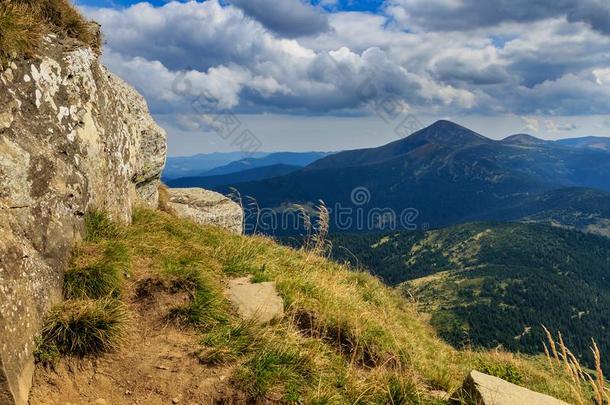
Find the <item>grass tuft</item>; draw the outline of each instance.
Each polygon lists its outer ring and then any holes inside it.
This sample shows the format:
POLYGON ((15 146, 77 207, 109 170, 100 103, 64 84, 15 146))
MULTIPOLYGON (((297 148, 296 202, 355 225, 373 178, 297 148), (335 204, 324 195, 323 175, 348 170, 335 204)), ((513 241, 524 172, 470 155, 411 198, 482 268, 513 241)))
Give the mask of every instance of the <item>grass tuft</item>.
POLYGON ((36 346, 34 352, 34 356, 35 362, 41 364, 46 367, 54 367, 57 363, 61 357, 61 354, 55 343, 51 342, 45 342, 41 336, 36 339, 36 346))
POLYGON ((122 338, 128 317, 126 307, 120 302, 110 297, 98 300, 75 300, 67 301, 53 309, 47 317, 41 335, 37 351, 39 355, 38 361, 45 361, 49 353, 82 357, 110 351, 116 349, 122 338))
POLYGON ((225 364, 233 362, 245 355, 254 351, 260 345, 261 339, 255 325, 252 321, 240 321, 232 325, 222 325, 205 334, 201 342, 205 347, 198 352, 197 355, 200 361, 205 364, 216 365, 225 364))
POLYGON ((411 379, 396 373, 391 373, 388 377, 386 384, 387 386, 387 394, 386 398, 381 398, 380 402, 397 405, 402 404, 415 404, 420 403, 420 400, 417 387, 411 379))
POLYGON ((310 358, 305 355, 296 347, 284 344, 278 341, 273 341, 259 348, 240 368, 235 375, 235 381, 246 394, 257 400, 268 398, 289 402, 297 402, 305 388, 313 381, 313 364, 310 358))
POLYGON ((523 383, 524 377, 520 370, 513 363, 500 361, 490 361, 487 359, 482 359, 478 365, 477 370, 483 373, 500 378, 516 385, 519 385, 523 383))
POLYGON ((187 304, 173 308, 169 314, 169 318, 183 324, 196 327, 202 330, 208 330, 216 325, 226 323, 228 319, 226 314, 225 301, 220 290, 205 273, 201 263, 189 257, 181 257, 177 259, 169 259, 165 261, 163 271, 164 276, 169 278, 174 289, 186 291, 191 298, 187 304))
POLYGON ((30 5, 5 0, 0 2, 0 61, 4 66, 9 58, 19 55, 31 58, 40 41, 42 28, 33 9, 30 5))
POLYGON ((69 0, 0 0, 0 58, 5 64, 9 57, 32 57, 40 44, 42 36, 51 32, 76 39, 91 47, 95 51, 99 53, 101 49, 101 36, 76 9, 69 0))
POLYGON ((120 238, 121 234, 120 226, 111 220, 107 213, 96 210, 90 210, 85 216, 84 222, 85 226, 85 235, 84 240, 88 242, 98 242, 102 240, 116 240, 120 238))
POLYGON ((101 246, 97 245, 78 247, 76 254, 79 260, 74 260, 64 277, 64 297, 68 299, 87 298, 95 299, 109 296, 118 297, 124 277, 129 272, 130 258, 129 253, 125 245, 119 242, 108 242, 101 246), (95 250, 104 248, 100 258, 95 250))
POLYGON ((175 212, 171 205, 171 197, 169 189, 165 184, 161 184, 158 188, 158 192, 159 196, 158 206, 159 210, 160 210, 169 214, 174 214, 175 212))

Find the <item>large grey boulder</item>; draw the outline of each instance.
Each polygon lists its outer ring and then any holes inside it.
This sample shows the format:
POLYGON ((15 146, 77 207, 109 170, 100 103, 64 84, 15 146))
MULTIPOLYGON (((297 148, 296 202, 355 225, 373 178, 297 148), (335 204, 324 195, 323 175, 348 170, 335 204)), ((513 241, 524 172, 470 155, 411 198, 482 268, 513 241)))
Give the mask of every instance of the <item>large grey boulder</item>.
POLYGON ((477 405, 567 405, 567 403, 546 395, 535 392, 508 382, 499 378, 495 377, 473 370, 466 379, 461 392, 466 395, 468 400, 477 405))
POLYGON ((242 233, 243 227, 243 211, 242 207, 230 199, 221 194, 211 191, 199 188, 185 188, 183 189, 169 189, 170 207, 177 216, 190 219, 202 225, 212 225, 224 228, 236 233, 242 233))
POLYGON ((263 324, 282 317, 284 313, 284 304, 283 300, 278 294, 274 282, 251 283, 248 277, 235 279, 230 280, 227 292, 227 297, 236 308, 241 317, 246 320, 251 320, 255 322, 263 324))
POLYGON ((38 56, 30 60, 13 61, 0 74, 0 403, 27 403, 33 368, 32 356, 34 340, 48 309, 62 299, 62 277, 72 247, 82 234, 84 213, 93 208, 106 211, 117 221, 130 222, 133 204, 141 203, 157 206, 157 189, 166 154, 165 132, 151 119, 144 99, 125 83, 102 67, 95 52, 75 41, 50 35, 44 39, 38 56))

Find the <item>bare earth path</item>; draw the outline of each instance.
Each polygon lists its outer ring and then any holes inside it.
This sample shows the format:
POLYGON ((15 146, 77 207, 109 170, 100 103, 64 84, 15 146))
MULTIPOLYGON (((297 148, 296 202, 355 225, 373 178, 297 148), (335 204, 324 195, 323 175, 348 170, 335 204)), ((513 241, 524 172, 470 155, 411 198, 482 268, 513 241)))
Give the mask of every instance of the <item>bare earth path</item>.
MULTIPOLYGON (((178 329, 165 320, 168 309, 186 298, 176 294, 171 294, 157 287, 143 276, 146 271, 136 271, 125 292, 125 300, 132 312, 128 336, 118 352, 105 355, 95 360, 63 360, 52 370, 37 367, 30 399, 31 405, 70 404, 193 404, 238 403, 229 384, 230 368, 211 368, 201 365, 193 354, 198 346, 198 336, 193 332, 178 329)), ((147 267, 145 263, 140 263, 139 269, 147 267)))

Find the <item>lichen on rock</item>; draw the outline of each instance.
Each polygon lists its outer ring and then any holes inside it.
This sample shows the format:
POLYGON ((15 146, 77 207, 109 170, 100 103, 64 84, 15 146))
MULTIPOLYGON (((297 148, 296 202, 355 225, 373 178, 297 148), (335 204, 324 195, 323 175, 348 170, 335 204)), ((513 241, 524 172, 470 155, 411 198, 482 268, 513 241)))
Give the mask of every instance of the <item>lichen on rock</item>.
POLYGON ((76 41, 51 35, 45 38, 36 58, 14 61, 0 75, 0 296, 0 403, 6 397, 19 404, 26 404, 31 379, 33 342, 48 309, 62 298, 62 278, 72 245, 82 236, 84 213, 93 208, 104 210, 117 221, 129 222, 134 204, 157 205, 159 180, 165 161, 167 147, 165 133, 152 119, 143 97, 100 64, 96 52, 76 41))

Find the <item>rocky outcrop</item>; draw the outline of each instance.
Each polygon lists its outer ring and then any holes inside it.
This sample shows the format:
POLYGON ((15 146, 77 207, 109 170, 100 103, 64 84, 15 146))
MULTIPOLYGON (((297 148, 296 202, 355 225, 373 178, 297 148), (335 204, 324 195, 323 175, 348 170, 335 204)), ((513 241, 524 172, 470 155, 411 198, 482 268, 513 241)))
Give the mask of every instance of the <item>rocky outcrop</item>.
POLYGON ((172 210, 177 216, 190 219, 202 225, 215 225, 229 230, 236 233, 242 233, 243 227, 243 210, 237 203, 219 193, 199 188, 186 188, 182 189, 169 189, 169 205, 172 210))
POLYGON ((139 202, 156 206, 158 197, 157 189, 166 154, 165 134, 150 117, 144 98, 99 64, 97 55, 90 49, 73 40, 61 39, 52 35, 46 37, 37 57, 31 60, 12 61, 0 75, 0 403, 11 401, 21 404, 27 403, 33 366, 32 357, 35 338, 47 309, 62 299, 62 276, 72 247, 83 231, 83 215, 90 209, 102 209, 119 221, 130 222, 133 205, 139 202))
POLYGON ((541 394, 513 384, 496 377, 490 376, 473 370, 467 378, 462 389, 462 395, 465 396, 468 403, 473 403, 479 405, 506 405, 525 404, 548 405, 568 405, 566 402, 558 400, 547 395, 541 394))
POLYGON ((230 280, 228 288, 226 293, 229 300, 236 308, 240 316, 245 320, 251 320, 258 323, 263 324, 282 317, 284 313, 284 303, 282 298, 278 295, 275 284, 272 282, 252 283, 248 277, 230 280))

